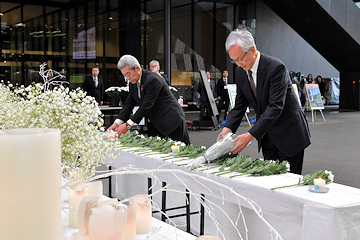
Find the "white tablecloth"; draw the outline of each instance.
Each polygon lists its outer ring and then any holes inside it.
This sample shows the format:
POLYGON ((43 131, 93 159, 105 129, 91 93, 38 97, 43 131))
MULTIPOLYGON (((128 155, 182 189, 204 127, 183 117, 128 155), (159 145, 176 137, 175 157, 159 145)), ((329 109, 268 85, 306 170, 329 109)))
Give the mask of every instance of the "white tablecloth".
MULTIPOLYGON (((295 240, 324 239, 330 240, 349 239, 358 239, 360 235, 360 189, 334 183, 325 185, 330 189, 328 193, 314 193, 309 191, 307 186, 299 186, 274 190, 270 190, 270 188, 298 183, 300 176, 292 173, 260 177, 250 177, 246 176, 231 178, 227 175, 218 176, 209 173, 214 170, 203 171, 191 170, 184 166, 177 166, 185 162, 178 162, 174 163, 169 160, 165 161, 160 158, 163 154, 144 156, 122 150, 117 159, 112 162, 111 166, 117 168, 131 165, 147 169, 161 168, 166 169, 178 169, 200 175, 230 187, 239 194, 256 202, 261 208, 267 221, 279 232, 283 239, 295 240)), ((223 191, 215 185, 203 182, 207 187, 211 188, 211 192, 188 176, 177 174, 187 185, 192 191, 205 194, 206 198, 217 200, 220 206, 223 202, 223 195, 225 199, 225 204, 221 206, 228 214, 236 217, 239 210, 235 195, 223 191)), ((251 239, 271 239, 267 227, 263 224, 245 202, 244 207, 245 218, 251 239)), ((131 176, 127 183, 123 184, 124 178, 114 177, 112 181, 117 185, 113 193, 118 194, 130 191, 138 185, 135 179, 142 176, 131 176)), ((181 185, 179 180, 171 173, 156 173, 161 181, 177 185, 181 185)), ((226 234, 233 228, 230 224, 218 219, 227 240, 240 238, 234 234, 226 234)), ((208 220, 205 229, 205 234, 216 234, 214 227, 209 227, 208 220)), ((139 181, 145 188, 147 182, 143 179, 139 181)), ((198 224, 193 221, 192 224, 198 224)))

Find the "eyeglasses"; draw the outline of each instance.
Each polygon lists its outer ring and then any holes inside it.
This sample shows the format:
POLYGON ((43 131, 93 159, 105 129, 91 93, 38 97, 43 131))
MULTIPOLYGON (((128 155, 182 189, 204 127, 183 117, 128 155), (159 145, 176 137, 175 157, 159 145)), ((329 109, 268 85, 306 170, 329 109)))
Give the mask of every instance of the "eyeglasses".
POLYGON ((248 52, 245 52, 244 56, 240 59, 239 58, 235 60, 231 59, 230 60, 231 63, 235 64, 240 61, 242 61, 248 52))
POLYGON ((124 74, 123 75, 125 78, 129 76, 130 76, 131 73, 129 72, 127 72, 124 74))

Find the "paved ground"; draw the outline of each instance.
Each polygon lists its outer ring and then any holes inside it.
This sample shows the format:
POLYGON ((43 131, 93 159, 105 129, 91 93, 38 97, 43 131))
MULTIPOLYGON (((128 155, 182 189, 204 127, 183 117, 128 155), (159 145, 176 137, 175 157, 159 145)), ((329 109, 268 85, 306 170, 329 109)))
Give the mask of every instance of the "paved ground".
MULTIPOLYGON (((313 124, 311 118, 311 112, 306 112, 306 116, 308 117, 312 143, 305 151, 303 170, 303 175, 319 170, 331 170, 335 176, 335 182, 355 187, 360 188, 360 174, 357 172, 360 171, 360 157, 357 151, 360 147, 359 138, 360 140, 360 111, 339 111, 337 106, 325 106, 324 114, 326 122, 324 122, 318 110, 313 124)), ((189 133, 191 142, 196 146, 204 146, 208 147, 217 140, 215 139, 222 129, 210 130, 190 130, 189 133)), ((257 152, 257 141, 253 140, 251 145, 244 149, 242 154, 251 156, 252 158, 262 157, 262 154, 257 152)), ((236 133, 240 134, 248 131, 249 126, 244 119, 236 133)), ((198 119, 198 112, 192 113, 186 112, 186 118, 189 120, 198 119)), ((249 118, 254 118, 254 113, 250 111, 249 118)))

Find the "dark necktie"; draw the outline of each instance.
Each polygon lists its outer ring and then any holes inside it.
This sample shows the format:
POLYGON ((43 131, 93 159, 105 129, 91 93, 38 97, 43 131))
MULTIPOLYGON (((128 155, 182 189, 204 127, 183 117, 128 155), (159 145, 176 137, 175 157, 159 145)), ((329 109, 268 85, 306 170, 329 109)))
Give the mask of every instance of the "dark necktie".
POLYGON ((138 96, 141 100, 140 86, 140 84, 138 81, 137 84, 138 92, 138 96))
POLYGON ((94 77, 94 86, 97 87, 98 86, 98 82, 97 77, 94 77))
POLYGON ((250 69, 248 72, 250 83, 250 85, 256 99, 257 99, 256 88, 254 82, 253 75, 252 77, 252 72, 250 69))

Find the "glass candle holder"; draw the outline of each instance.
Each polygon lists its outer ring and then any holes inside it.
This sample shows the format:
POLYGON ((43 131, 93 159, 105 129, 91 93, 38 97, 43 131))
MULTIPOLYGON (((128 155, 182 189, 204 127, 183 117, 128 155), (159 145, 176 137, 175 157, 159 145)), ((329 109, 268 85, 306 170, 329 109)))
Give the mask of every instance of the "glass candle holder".
MULTIPOLYGON (((79 208, 80 203, 82 199, 86 196, 88 196, 88 186, 87 188, 86 184, 80 184, 72 188, 71 186, 69 189, 69 207, 72 207, 79 208)), ((78 211, 74 209, 70 209, 69 212, 69 227, 72 228, 78 228, 78 211)))
POLYGON ((146 234, 150 232, 151 232, 151 228, 152 212, 151 202, 148 196, 146 195, 137 195, 133 197, 133 198, 137 206, 136 217, 136 234, 146 234))

